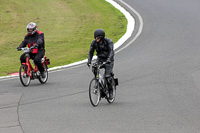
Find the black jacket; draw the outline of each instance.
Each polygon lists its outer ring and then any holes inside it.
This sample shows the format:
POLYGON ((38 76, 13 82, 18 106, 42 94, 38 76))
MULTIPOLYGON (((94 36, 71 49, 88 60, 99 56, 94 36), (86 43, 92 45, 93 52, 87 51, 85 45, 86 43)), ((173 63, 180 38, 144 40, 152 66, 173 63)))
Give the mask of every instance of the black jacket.
POLYGON ((37 32, 32 35, 29 35, 27 34, 24 39, 20 45, 20 47, 26 47, 27 44, 29 47, 30 47, 34 45, 35 45, 36 42, 39 46, 38 49, 44 49, 45 48, 44 33, 40 31, 35 31, 37 32))
POLYGON ((94 40, 93 40, 91 44, 90 49, 88 56, 88 61, 91 62, 94 52, 95 49, 97 53, 97 57, 100 58, 105 59, 110 58, 113 62, 114 58, 113 43, 111 39, 107 38, 104 38, 103 42, 102 44, 98 43, 94 40))

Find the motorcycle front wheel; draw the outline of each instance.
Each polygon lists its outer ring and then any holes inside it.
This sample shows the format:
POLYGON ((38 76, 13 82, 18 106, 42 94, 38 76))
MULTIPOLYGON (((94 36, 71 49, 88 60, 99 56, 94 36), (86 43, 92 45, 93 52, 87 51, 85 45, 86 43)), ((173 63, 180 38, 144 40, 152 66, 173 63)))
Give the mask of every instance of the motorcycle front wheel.
POLYGON ((22 85, 26 87, 27 86, 30 84, 30 76, 27 74, 28 68, 26 65, 21 65, 19 72, 20 82, 21 80, 22 85))

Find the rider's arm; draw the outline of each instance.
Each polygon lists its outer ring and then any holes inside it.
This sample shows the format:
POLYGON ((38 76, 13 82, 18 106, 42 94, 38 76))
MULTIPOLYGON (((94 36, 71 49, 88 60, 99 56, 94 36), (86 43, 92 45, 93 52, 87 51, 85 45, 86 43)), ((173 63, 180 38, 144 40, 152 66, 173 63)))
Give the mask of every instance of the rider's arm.
POLYGON ((113 41, 111 39, 107 39, 109 52, 108 57, 108 58, 112 59, 114 55, 113 46, 113 41))
POLYGON ((44 33, 40 33, 42 34, 39 34, 38 39, 36 43, 38 46, 39 47, 45 48, 44 47, 44 33))
POLYGON ((24 39, 20 45, 18 46, 21 48, 26 47, 27 43, 28 43, 27 38, 27 34, 24 38, 24 39))
POLYGON ((93 57, 94 51, 94 42, 96 41, 92 41, 90 48, 90 50, 88 56, 88 62, 92 62, 91 61, 93 57))

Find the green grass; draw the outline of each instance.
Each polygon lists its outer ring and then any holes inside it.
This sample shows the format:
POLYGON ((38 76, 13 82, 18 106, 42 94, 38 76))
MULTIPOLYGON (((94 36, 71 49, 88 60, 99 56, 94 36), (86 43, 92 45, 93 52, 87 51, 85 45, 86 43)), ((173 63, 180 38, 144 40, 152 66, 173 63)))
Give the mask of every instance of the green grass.
POLYGON ((87 58, 91 42, 94 38, 93 32, 94 34, 95 29, 100 28, 104 29, 106 33, 106 37, 111 38, 114 43, 122 37, 126 30, 127 21, 122 13, 116 9, 110 4, 102 0, 30 0, 0 0, 0 31, 0 76, 7 75, 14 72, 18 72, 20 65, 20 59, 21 52, 16 51, 16 49, 23 40, 26 33, 26 25, 30 22, 36 22, 38 26, 38 30, 42 31, 44 33, 45 37, 46 57, 50 58, 51 64, 49 67, 53 67, 63 65, 82 60, 87 58))

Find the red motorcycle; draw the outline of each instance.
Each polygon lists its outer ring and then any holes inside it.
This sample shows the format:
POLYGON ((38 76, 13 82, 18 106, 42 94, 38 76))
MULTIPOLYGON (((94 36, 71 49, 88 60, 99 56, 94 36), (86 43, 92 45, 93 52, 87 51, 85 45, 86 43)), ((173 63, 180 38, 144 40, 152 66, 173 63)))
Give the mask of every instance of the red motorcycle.
POLYGON ((19 71, 19 75, 21 83, 25 86, 28 86, 30 84, 30 80, 39 79, 40 83, 43 84, 47 82, 48 76, 47 64, 48 65, 50 64, 50 60, 45 56, 43 57, 41 61, 43 65, 44 69, 45 76, 43 79, 42 77, 39 70, 38 69, 37 65, 34 64, 34 60, 33 63, 35 66, 35 67, 34 69, 30 62, 30 57, 29 53, 30 53, 32 49, 27 47, 23 48, 21 48, 25 54, 26 59, 26 63, 22 63, 19 71))

